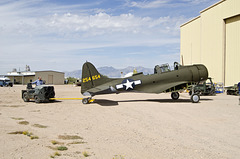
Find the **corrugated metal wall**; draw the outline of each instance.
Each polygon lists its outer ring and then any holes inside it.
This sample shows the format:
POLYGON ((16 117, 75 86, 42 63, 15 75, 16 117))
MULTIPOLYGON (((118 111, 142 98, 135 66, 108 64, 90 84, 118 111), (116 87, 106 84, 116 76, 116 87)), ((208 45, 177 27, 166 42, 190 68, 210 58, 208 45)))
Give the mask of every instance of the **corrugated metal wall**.
POLYGON ((225 73, 226 71, 225 76, 226 84, 224 85, 233 85, 231 84, 240 82, 240 15, 233 17, 226 20, 226 55, 225 73))
POLYGON ((184 42, 181 46, 182 59, 180 61, 187 64, 199 63, 199 59, 201 59, 201 51, 200 53, 201 48, 200 47, 201 41, 199 37, 202 37, 200 36, 201 30, 201 21, 200 16, 193 21, 181 29, 181 38, 184 42))
POLYGON ((200 53, 201 47, 200 49, 201 39, 198 37, 201 37, 200 32, 201 34, 201 21, 200 17, 197 17, 196 19, 181 29, 181 40, 185 42, 183 43, 181 43, 181 52, 183 57, 180 61, 187 64, 200 63, 199 59, 201 59, 201 51, 200 53), (183 58, 183 62, 182 60, 183 58))
POLYGON ((202 52, 201 61, 204 65, 205 64, 209 71, 209 76, 215 79, 213 80, 217 82, 222 82, 222 71, 221 71, 223 67, 223 45, 223 25, 224 21, 222 17, 223 11, 222 4, 224 3, 220 3, 212 8, 205 11, 201 13, 201 54, 202 52))
POLYGON ((239 59, 240 54, 239 49, 240 41, 239 28, 239 24, 238 15, 240 15, 240 0, 223 0, 206 9, 200 12, 202 14, 197 18, 192 20, 186 23, 181 26, 181 63, 182 61, 182 55, 184 64, 190 64, 201 63, 206 65, 209 71, 209 76, 213 78, 215 82, 225 82, 225 85, 232 85, 240 80, 239 74, 234 72, 239 71, 239 63, 233 60, 239 59), (235 21, 231 23, 230 21, 235 21))

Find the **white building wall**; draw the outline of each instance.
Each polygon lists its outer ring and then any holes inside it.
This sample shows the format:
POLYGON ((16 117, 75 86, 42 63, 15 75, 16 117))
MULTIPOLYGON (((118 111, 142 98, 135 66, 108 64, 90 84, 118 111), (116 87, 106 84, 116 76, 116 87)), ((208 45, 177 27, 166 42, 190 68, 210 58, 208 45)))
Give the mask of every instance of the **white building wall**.
POLYGON ((201 13, 199 17, 190 21, 186 23, 181 26, 181 63, 182 61, 182 56, 184 64, 192 64, 201 63, 205 65, 208 69, 210 77, 214 78, 214 82, 222 82, 226 85, 232 85, 240 81, 240 77, 239 64, 236 59, 239 59, 240 53, 239 47, 240 43, 239 26, 239 22, 238 18, 240 14, 240 0, 223 0, 206 9, 200 12, 201 13))
POLYGON ((181 59, 181 63, 185 64, 186 61, 186 64, 201 63, 201 61, 199 61, 201 58, 201 44, 201 39, 198 37, 201 37, 200 32, 201 34, 201 21, 200 17, 198 17, 181 29, 181 40, 185 42, 183 43, 181 43, 181 51, 182 55, 181 59))
POLYGON ((47 71, 40 71, 36 72, 35 78, 38 79, 36 78, 41 77, 42 79, 42 80, 46 81, 46 84, 51 84, 60 85, 64 84, 64 74, 63 72, 47 71))
POLYGON ((225 78, 226 84, 224 85, 228 86, 233 84, 231 83, 236 83, 240 82, 240 15, 239 15, 232 18, 230 18, 226 20, 226 53, 225 58, 226 56, 225 64, 226 62, 225 70, 226 74, 225 78))

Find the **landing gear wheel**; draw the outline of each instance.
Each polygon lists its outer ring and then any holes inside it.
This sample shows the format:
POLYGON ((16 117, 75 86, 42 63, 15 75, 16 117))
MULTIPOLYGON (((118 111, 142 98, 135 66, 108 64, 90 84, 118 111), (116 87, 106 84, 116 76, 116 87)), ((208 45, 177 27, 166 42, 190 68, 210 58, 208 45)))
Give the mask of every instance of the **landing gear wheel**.
POLYGON ((193 94, 191 97, 192 104, 193 103, 198 103, 200 99, 200 98, 199 94, 193 94))
POLYGON ((173 100, 177 100, 179 97, 179 93, 177 92, 173 92, 171 93, 171 97, 173 100))
POLYGON ((34 99, 35 99, 35 103, 40 103, 41 101, 39 97, 37 96, 35 96, 34 99))
POLYGON ((24 92, 23 94, 23 98, 24 102, 29 102, 29 98, 27 92, 24 92))
POLYGON ((89 98, 83 98, 82 101, 83 104, 89 104, 89 98))

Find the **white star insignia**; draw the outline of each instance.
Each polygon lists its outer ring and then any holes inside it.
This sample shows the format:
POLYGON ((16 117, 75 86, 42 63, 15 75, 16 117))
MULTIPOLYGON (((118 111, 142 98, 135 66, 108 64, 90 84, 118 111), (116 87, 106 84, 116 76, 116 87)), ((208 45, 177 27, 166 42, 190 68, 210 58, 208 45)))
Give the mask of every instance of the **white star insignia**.
POLYGON ((116 89, 120 89, 124 88, 125 85, 127 87, 124 89, 128 90, 130 87, 130 89, 134 89, 134 86, 139 85, 143 84, 142 83, 141 80, 132 81, 134 80, 131 80, 130 82, 128 78, 125 83, 120 84, 116 85, 116 89))
POLYGON ((132 84, 135 82, 131 82, 127 79, 126 83, 122 84, 126 86, 126 90, 130 89, 129 88, 133 89, 132 84))

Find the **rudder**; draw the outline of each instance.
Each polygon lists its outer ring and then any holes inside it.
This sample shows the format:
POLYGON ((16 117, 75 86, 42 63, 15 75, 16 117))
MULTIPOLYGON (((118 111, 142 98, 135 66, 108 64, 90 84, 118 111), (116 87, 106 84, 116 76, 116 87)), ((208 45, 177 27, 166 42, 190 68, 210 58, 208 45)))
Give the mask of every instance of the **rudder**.
POLYGON ((97 70, 94 65, 89 62, 85 62, 82 68, 82 76, 81 93, 83 94, 85 92, 89 89, 93 88, 102 84, 103 84, 109 80, 110 79, 105 76, 101 75, 97 70))

